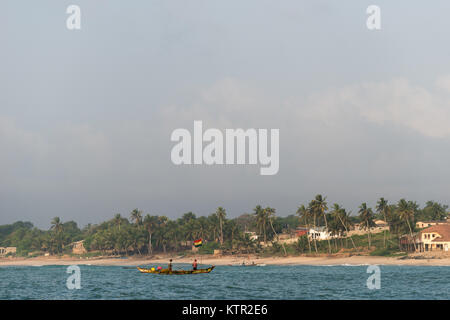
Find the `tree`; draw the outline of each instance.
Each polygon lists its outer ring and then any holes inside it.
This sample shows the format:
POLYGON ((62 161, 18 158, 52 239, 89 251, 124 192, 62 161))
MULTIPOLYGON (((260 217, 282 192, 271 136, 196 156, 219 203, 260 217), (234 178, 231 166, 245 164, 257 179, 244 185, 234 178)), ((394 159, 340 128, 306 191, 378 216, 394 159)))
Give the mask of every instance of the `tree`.
POLYGON ((416 204, 412 202, 408 202, 404 199, 401 199, 398 204, 397 206, 400 219, 407 223, 410 233, 411 239, 413 242, 415 250, 417 250, 417 249, 414 236, 412 230, 410 221, 414 222, 414 215, 416 208, 417 210, 417 206, 416 204))
MULTIPOLYGON (((352 223, 349 216, 351 214, 347 214, 346 210, 339 205, 335 203, 333 206, 333 209, 331 213, 333 217, 338 223, 344 229, 346 234, 348 235, 348 230, 352 225, 352 223)), ((352 237, 350 234, 350 239, 354 248, 355 249, 357 248, 356 247, 352 237)), ((339 227, 338 230, 340 229, 339 227)))
POLYGON ((444 221, 447 216, 448 205, 443 205, 433 201, 427 201, 425 206, 419 213, 418 211, 417 219, 423 220, 438 221, 444 221))
MULTIPOLYGON (((163 249, 164 253, 166 253, 166 247, 167 241, 166 237, 168 229, 171 228, 170 232, 174 233, 174 229, 173 224, 169 224, 169 219, 165 216, 158 216, 157 222, 158 242, 163 249)), ((175 237, 176 239, 176 235, 174 235, 175 237)))
POLYGON ((113 220, 115 225, 119 227, 118 228, 120 231, 120 227, 122 223, 122 218, 120 213, 117 213, 114 217, 114 219, 113 220))
POLYGON ((220 244, 223 245, 223 225, 226 215, 225 209, 221 208, 223 207, 218 207, 216 211, 217 216, 219 220, 220 239, 220 244))
MULTIPOLYGON (((265 214, 275 235, 277 239, 278 242, 279 240, 278 235, 275 230, 274 228, 272 219, 275 218, 275 209, 273 208, 267 207, 264 209, 265 213, 265 214)), ((281 242, 285 255, 287 255, 286 249, 283 242, 282 244, 281 242)))
POLYGON ((63 246, 62 231, 63 233, 63 225, 60 218, 59 217, 55 217, 51 222, 51 228, 49 229, 53 230, 53 236, 51 239, 50 245, 51 251, 56 252, 62 252, 63 246))
POLYGON ((138 210, 139 209, 135 209, 131 212, 130 217, 131 215, 131 221, 138 225, 138 226, 142 224, 142 211, 138 210))
MULTIPOLYGON (((308 208, 308 210, 312 216, 313 224, 313 229, 315 233, 317 222, 317 211, 316 209, 314 200, 313 200, 309 203, 308 208)), ((316 253, 318 253, 317 242, 315 235, 312 236, 315 250, 316 253)))
POLYGON ((366 203, 362 203, 360 207, 359 208, 359 215, 361 222, 361 228, 368 231, 368 247, 370 250, 371 244, 371 237, 370 228, 375 227, 374 218, 373 212, 371 208, 368 208, 366 203))
POLYGON ((158 224, 158 217, 156 216, 152 216, 148 214, 144 217, 144 226, 146 227, 148 234, 148 252, 151 256, 153 254, 152 235, 154 231, 158 224))
POLYGON ((259 205, 257 205, 254 209, 254 214, 256 218, 257 228, 258 226, 260 236, 263 235, 264 239, 264 244, 268 243, 267 242, 266 231, 267 218, 265 210, 259 205))
POLYGON ((62 223, 59 217, 55 217, 51 222, 51 229, 56 231, 58 233, 62 231, 62 223))
MULTIPOLYGON (((317 195, 313 201, 313 209, 317 214, 318 215, 323 217, 324 219, 326 232, 329 233, 327 220, 326 216, 326 212, 328 209, 326 201, 325 202, 326 198, 323 198, 321 194, 317 195)), ((329 253, 331 253, 331 245, 329 237, 327 237, 328 246, 329 250, 329 253)))
MULTIPOLYGON (((299 215, 300 219, 304 221, 309 233, 310 228, 310 224, 309 224, 311 216, 311 212, 302 204, 298 209, 296 213, 299 215)), ((306 237, 308 242, 309 253, 311 253, 311 246, 310 239, 308 236, 306 237)))
MULTIPOLYGON (((387 218, 389 214, 388 212, 389 210, 388 201, 381 197, 377 203, 376 209, 377 213, 383 215, 384 219, 385 222, 388 223, 387 218)), ((386 244, 387 230, 384 230, 384 246, 386 249, 386 244)))

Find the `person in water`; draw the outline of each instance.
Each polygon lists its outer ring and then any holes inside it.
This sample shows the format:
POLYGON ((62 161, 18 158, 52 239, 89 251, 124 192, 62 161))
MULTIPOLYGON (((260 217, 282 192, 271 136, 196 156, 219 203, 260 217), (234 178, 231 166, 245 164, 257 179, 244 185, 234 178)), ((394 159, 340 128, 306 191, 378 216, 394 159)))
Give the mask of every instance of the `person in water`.
POLYGON ((196 258, 192 264, 193 270, 197 270, 198 264, 197 265, 197 261, 196 258))
POLYGON ((169 262, 168 267, 168 269, 171 273, 172 269, 172 259, 170 259, 169 262))

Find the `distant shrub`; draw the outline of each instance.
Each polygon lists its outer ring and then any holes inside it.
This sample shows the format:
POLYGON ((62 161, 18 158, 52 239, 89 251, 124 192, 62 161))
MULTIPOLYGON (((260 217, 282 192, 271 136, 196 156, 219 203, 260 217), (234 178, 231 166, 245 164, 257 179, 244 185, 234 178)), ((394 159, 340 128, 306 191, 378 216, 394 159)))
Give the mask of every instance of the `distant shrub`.
POLYGON ((202 246, 200 247, 198 252, 201 254, 213 254, 214 252, 214 250, 216 250, 220 248, 220 244, 218 242, 214 241, 210 241, 208 242, 204 242, 202 246))
POLYGON ((370 252, 371 257, 372 256, 390 256, 399 255, 398 252, 398 250, 393 248, 380 248, 370 252))
POLYGON ((303 253, 309 250, 308 239, 306 235, 302 235, 304 236, 299 237, 297 241, 294 245, 295 251, 299 253, 303 253))

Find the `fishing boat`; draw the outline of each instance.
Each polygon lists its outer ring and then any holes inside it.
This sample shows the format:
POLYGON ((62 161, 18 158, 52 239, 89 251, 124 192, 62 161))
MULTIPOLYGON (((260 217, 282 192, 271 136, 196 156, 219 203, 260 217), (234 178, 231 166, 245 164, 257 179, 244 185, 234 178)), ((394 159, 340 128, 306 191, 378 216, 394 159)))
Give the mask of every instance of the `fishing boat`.
POLYGON ((193 274, 210 273, 215 267, 216 266, 211 266, 211 267, 203 269, 191 270, 173 270, 173 268, 170 272, 169 269, 162 269, 158 270, 154 268, 149 269, 137 267, 137 268, 141 273, 162 274, 171 274, 176 275, 189 274, 193 274))

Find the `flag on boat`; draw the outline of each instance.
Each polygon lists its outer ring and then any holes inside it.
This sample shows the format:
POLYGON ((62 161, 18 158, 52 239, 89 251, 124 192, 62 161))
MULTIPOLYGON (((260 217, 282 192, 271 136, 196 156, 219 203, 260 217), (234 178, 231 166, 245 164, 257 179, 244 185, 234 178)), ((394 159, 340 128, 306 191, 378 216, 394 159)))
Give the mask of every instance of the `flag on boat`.
POLYGON ((199 240, 195 240, 193 243, 195 247, 199 247, 202 246, 202 239, 197 239, 199 240))

